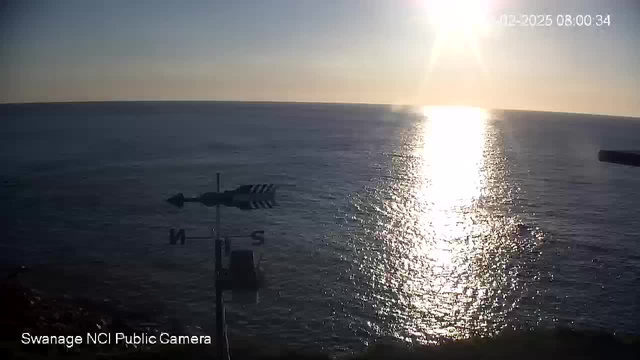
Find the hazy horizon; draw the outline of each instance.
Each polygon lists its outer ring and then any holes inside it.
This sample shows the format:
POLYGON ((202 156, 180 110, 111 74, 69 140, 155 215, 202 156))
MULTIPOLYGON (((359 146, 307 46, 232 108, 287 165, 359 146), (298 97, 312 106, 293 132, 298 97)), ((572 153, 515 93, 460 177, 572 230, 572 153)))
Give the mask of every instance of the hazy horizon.
MULTIPOLYGON (((358 103, 336 102, 306 101, 250 100, 224 100, 209 99, 205 100, 98 100, 76 101, 29 102, 0 102, 0 106, 5 105, 42 105, 87 104, 106 104, 129 103, 228 103, 251 104, 273 104, 292 105, 296 104, 305 105, 340 105, 355 106, 359 105, 366 106, 383 106, 403 108, 426 108, 430 107, 453 108, 480 108, 476 107, 463 105, 422 105, 379 103, 358 103)), ((481 108, 485 110, 492 111, 519 112, 544 113, 575 115, 601 116, 605 117, 624 118, 640 120, 640 116, 620 115, 614 115, 601 113, 573 112, 544 110, 526 109, 492 108, 481 108)))
POLYGON ((555 1, 500 0, 310 1, 273 0, 264 2, 174 1, 99 2, 81 1, 27 3, 14 1, 4 2, 0 17, 0 103, 29 103, 107 101, 230 101, 375 104, 433 106, 466 106, 487 108, 640 117, 640 43, 633 36, 640 33, 640 4, 633 0, 609 2, 593 0, 555 1), (573 27, 511 27, 495 25, 495 20, 506 14, 549 14, 555 24, 559 15, 609 16, 610 25, 573 27), (474 23, 484 13, 485 22, 474 23))

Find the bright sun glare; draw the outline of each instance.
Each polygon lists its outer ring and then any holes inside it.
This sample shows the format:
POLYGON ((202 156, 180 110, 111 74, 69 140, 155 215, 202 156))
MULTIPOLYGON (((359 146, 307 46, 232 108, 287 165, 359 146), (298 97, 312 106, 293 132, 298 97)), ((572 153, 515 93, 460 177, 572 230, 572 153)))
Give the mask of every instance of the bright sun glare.
POLYGON ((466 50, 471 52, 484 72, 484 64, 478 46, 478 37, 487 31, 487 19, 489 15, 489 5, 488 0, 425 0, 425 9, 429 23, 436 31, 436 36, 431 55, 428 71, 431 72, 442 51, 445 46, 461 46, 466 50))
POLYGON ((439 33, 449 37, 464 36, 470 36, 482 26, 487 15, 487 5, 485 1, 479 0, 441 0, 435 1, 433 0, 427 3, 429 4, 427 8, 430 23, 435 26, 439 33))
POLYGON ((485 109, 468 107, 423 107, 422 112, 429 123, 425 128, 425 145, 421 155, 428 159, 430 164, 425 175, 429 180, 423 191, 435 207, 446 210, 456 206, 469 206, 480 193, 483 180, 481 171, 485 144, 485 126, 491 115, 485 109))

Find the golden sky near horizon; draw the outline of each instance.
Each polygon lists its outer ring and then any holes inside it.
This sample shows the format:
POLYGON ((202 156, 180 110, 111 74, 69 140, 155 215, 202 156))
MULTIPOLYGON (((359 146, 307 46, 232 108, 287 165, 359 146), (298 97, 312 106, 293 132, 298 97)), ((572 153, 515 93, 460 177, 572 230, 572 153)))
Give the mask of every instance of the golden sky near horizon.
POLYGON ((81 1, 8 2, 3 12, 0 58, 1 102, 109 101, 114 100, 225 100, 366 103, 475 106, 480 107, 607 114, 640 117, 640 42, 635 38, 640 32, 640 4, 630 0, 612 2, 589 0, 558 2, 546 1, 467 0, 343 1, 276 1, 240 1, 231 3, 216 1, 113 1, 108 3, 81 1), (536 14, 536 26, 521 24, 527 14, 536 14))

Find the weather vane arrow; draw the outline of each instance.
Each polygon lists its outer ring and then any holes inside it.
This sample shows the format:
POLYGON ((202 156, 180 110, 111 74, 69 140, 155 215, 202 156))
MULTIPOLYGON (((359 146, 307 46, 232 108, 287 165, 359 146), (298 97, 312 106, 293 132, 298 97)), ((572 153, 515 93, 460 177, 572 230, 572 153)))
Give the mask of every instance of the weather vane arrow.
POLYGON ((199 202, 208 207, 219 206, 236 207, 242 210, 249 210, 263 208, 271 208, 276 205, 275 198, 275 193, 278 186, 274 184, 257 184, 253 185, 243 185, 234 190, 230 190, 222 192, 207 192, 197 197, 187 198, 181 193, 173 196, 166 201, 177 207, 182 208, 186 202, 199 202))

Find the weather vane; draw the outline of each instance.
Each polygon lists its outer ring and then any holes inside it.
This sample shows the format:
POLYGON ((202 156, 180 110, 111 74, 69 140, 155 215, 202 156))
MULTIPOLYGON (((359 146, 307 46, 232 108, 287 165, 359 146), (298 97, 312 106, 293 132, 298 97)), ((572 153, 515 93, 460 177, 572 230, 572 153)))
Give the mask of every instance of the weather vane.
MULTIPOLYGON (((183 208, 185 203, 192 202, 197 202, 209 207, 216 206, 216 224, 215 229, 210 236, 187 237, 184 229, 170 229, 169 243, 175 246, 179 241, 181 245, 185 244, 187 239, 213 239, 215 234, 216 315, 216 335, 218 358, 230 359, 226 331, 225 312, 223 298, 223 291, 228 290, 243 292, 251 292, 255 294, 255 301, 257 301, 257 292, 263 283, 261 274, 259 270, 259 260, 257 265, 253 250, 231 250, 231 236, 225 236, 224 242, 221 238, 220 225, 220 206, 233 207, 245 210, 272 208, 277 205, 275 201, 275 193, 278 186, 273 184, 243 185, 234 190, 220 192, 220 174, 217 173, 217 187, 216 192, 207 192, 197 197, 189 198, 180 193, 169 198, 167 202, 179 208, 183 208), (225 254, 229 256, 229 269, 222 268, 222 247, 224 243, 225 254)), ((263 229, 251 232, 248 236, 255 241, 251 244, 255 246, 263 245, 265 241, 263 229)))

